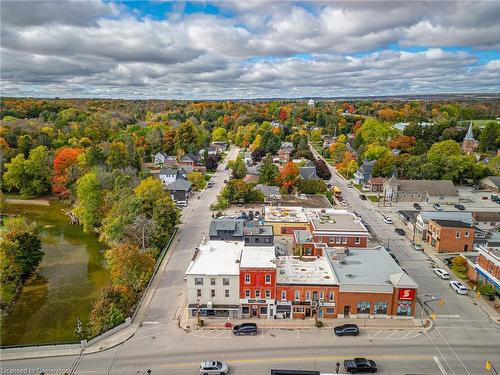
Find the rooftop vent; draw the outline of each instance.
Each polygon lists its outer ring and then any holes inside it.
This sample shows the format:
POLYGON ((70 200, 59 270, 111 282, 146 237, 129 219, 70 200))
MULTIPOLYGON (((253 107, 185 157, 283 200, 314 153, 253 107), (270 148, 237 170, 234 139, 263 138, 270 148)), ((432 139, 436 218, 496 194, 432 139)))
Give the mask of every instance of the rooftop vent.
POLYGON ((352 274, 346 274, 346 277, 352 278, 355 276, 352 274))

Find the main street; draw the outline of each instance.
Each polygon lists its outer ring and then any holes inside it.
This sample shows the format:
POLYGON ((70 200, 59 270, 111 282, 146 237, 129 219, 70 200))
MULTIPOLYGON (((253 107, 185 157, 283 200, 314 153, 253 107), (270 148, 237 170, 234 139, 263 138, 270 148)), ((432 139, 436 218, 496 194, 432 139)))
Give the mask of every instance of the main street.
MULTIPOLYGON (((209 207, 229 175, 222 164, 214 178, 215 186, 202 192, 199 199, 193 198, 183 213, 183 222, 170 250, 171 256, 156 285, 155 293, 142 320, 143 324, 131 339, 110 349, 94 354, 2 362, 2 369, 48 368, 74 369, 76 374, 145 374, 147 369, 151 369, 153 374, 197 374, 200 360, 227 360, 234 374, 269 374, 271 368, 289 368, 312 369, 334 372, 336 362, 356 356, 365 356, 377 361, 381 373, 394 374, 423 374, 472 375, 484 373, 485 360, 497 360, 500 352, 500 327, 489 319, 485 314, 470 298, 454 294, 445 282, 434 276, 425 255, 412 250, 406 237, 395 239, 392 225, 383 224, 380 209, 371 203, 360 200, 354 189, 348 189, 344 180, 337 176, 332 167, 332 183, 340 186, 352 208, 368 222, 378 238, 385 242, 391 236, 391 248, 400 260, 402 265, 419 284, 420 296, 426 293, 445 298, 445 306, 435 306, 438 317, 434 327, 426 332, 384 329, 376 330, 364 329, 360 319, 361 336, 336 338, 329 329, 298 330, 294 329, 283 330, 263 329, 254 337, 235 337, 226 331, 194 331, 187 333, 178 327, 178 318, 185 304, 185 287, 183 277, 194 250, 207 233, 211 216, 209 207)), ((226 160, 234 159, 239 151, 232 147, 226 160)))

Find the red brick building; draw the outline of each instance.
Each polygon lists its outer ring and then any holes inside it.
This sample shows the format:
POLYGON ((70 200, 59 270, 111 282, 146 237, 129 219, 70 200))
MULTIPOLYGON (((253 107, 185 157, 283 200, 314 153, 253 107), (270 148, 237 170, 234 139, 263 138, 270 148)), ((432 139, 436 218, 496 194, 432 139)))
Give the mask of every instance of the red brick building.
POLYGON ((491 284, 498 294, 500 291, 500 248, 489 247, 485 245, 477 246, 478 255, 474 256, 467 254, 462 255, 467 261, 468 276, 472 280, 484 284, 491 284))
POLYGON ((475 231, 473 226, 471 224, 459 221, 430 219, 428 225, 428 230, 427 241, 438 253, 453 252, 465 252, 473 250, 474 235, 475 231))
POLYGON ((275 313, 275 309, 274 305, 276 293, 276 272, 275 253, 274 246, 258 247, 253 246, 243 248, 240 264, 240 301, 242 317, 254 317, 269 318, 273 317, 275 313))

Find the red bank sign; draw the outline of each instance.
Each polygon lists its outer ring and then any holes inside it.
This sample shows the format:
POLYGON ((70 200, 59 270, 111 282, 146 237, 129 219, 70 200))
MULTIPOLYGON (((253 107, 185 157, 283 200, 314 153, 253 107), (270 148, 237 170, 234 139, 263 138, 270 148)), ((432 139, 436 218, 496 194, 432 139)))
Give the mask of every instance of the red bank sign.
POLYGON ((415 289, 399 289, 399 299, 402 300, 413 300, 414 298, 415 293, 415 289))

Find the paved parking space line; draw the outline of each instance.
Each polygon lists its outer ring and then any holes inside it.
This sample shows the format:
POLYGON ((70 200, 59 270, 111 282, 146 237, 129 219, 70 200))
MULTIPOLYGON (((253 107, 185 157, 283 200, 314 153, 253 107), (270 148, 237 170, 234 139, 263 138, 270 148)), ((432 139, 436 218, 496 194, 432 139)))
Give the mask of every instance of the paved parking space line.
POLYGON ((378 331, 373 335, 370 336, 369 334, 369 338, 373 339, 374 338, 380 333, 383 331, 381 330, 378 331))
POLYGON ((393 332, 388 336, 384 338, 388 339, 398 332, 399 331, 395 331, 393 332))
MULTIPOLYGON (((402 337, 403 339, 408 337, 409 336, 413 333, 415 332, 412 331, 410 331, 407 333, 402 337)), ((419 333, 420 332, 418 332, 417 337, 419 333)), ((414 337, 413 335, 412 337, 414 337)))
POLYGON ((433 358, 437 365, 443 375, 447 375, 447 372, 445 370, 438 357, 434 356, 433 358))

